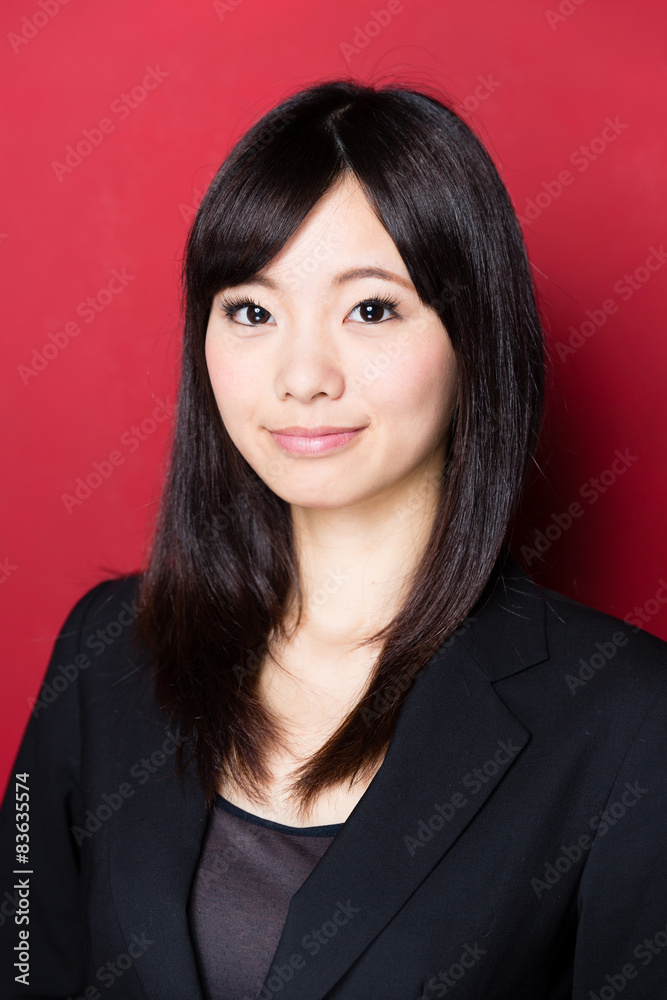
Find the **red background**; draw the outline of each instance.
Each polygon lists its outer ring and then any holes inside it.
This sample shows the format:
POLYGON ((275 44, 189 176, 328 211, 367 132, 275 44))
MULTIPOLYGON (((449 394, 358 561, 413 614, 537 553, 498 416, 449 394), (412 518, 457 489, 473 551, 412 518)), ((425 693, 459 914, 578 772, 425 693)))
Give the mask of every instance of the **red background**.
POLYGON ((663 115, 665 14, 662 0, 562 0, 558 0, 376 1, 344 0, 320 6, 304 0, 230 0, 226 2, 95 0, 4 0, 0 14, 3 104, 0 245, 4 319, 2 419, 4 431, 0 597, 4 617, 0 762, 4 783, 58 630, 76 599, 109 573, 140 568, 163 469, 168 422, 151 420, 157 403, 173 404, 179 344, 179 263, 193 207, 232 143, 263 113, 284 96, 316 80, 348 76, 373 82, 381 78, 434 85, 467 108, 469 120, 496 159, 524 225, 553 357, 547 428, 541 459, 544 476, 530 488, 515 541, 538 581, 620 617, 643 606, 647 629, 667 639, 667 608, 658 598, 667 569, 664 541, 664 408, 658 406, 664 379, 664 269, 634 273, 666 238, 663 115), (97 489, 69 511, 61 498, 115 451, 122 457, 97 489), (106 117, 114 127, 68 172, 53 167, 106 117), (589 316, 593 333, 564 357, 562 347, 589 316), (90 296, 102 308, 89 323, 76 308, 90 296), (630 456, 621 475, 609 472, 617 450, 630 456), (110 297, 106 292, 114 269, 127 277, 110 297), (582 512, 568 528, 562 514, 575 502, 582 512), (160 81, 140 99, 148 67, 160 81), (617 123, 613 141, 600 140, 607 119, 617 123), (542 560, 530 555, 538 532, 544 536, 542 560), (558 190, 563 169, 572 179, 558 190))

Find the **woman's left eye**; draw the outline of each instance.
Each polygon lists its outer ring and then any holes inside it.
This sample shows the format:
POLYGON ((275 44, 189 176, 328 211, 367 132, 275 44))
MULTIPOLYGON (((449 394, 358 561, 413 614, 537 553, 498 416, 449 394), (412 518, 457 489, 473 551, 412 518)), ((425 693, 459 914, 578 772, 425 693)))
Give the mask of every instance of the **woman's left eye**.
POLYGON ((349 316, 353 318, 357 318, 368 325, 383 322, 396 316, 397 299, 380 299, 376 298, 365 300, 352 309, 349 316), (381 315, 386 310, 394 315, 386 316, 381 315), (354 317, 354 314, 359 311, 359 317, 354 317))

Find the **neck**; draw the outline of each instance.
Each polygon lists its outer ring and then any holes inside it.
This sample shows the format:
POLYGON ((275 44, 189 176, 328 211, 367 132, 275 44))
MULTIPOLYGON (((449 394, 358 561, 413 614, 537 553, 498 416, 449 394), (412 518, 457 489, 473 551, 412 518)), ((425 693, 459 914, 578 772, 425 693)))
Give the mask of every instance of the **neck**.
POLYGON ((411 480, 353 506, 334 509, 292 506, 293 532, 303 598, 303 610, 299 631, 320 642, 338 646, 361 641, 385 626, 397 613, 407 596, 417 567, 423 555, 433 527, 441 488, 442 463, 434 460, 415 472, 411 480))

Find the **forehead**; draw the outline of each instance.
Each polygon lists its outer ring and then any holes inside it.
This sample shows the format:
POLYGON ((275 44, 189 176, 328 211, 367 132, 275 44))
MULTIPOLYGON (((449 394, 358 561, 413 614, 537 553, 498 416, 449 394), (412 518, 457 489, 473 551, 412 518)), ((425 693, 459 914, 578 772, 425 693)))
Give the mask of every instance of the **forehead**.
POLYGON ((385 268, 408 279, 408 272, 392 239, 375 213, 360 184, 353 176, 346 175, 329 189, 311 210, 296 231, 262 273, 276 278, 291 271, 318 273, 338 272, 343 268, 385 268))

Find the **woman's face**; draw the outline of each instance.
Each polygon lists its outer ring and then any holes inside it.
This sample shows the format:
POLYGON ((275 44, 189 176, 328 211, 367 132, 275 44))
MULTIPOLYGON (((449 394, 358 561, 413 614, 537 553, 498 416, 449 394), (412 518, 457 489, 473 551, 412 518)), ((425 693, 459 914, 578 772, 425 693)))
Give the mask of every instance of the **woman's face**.
POLYGON ((214 297, 206 332, 205 353, 210 379, 223 423, 240 453, 271 490, 292 505, 330 509, 386 501, 403 504, 423 486, 425 472, 441 471, 457 390, 457 365, 449 337, 436 312, 420 302, 398 249, 372 210, 357 181, 347 177, 323 196, 276 258, 249 283, 220 290, 214 297))

